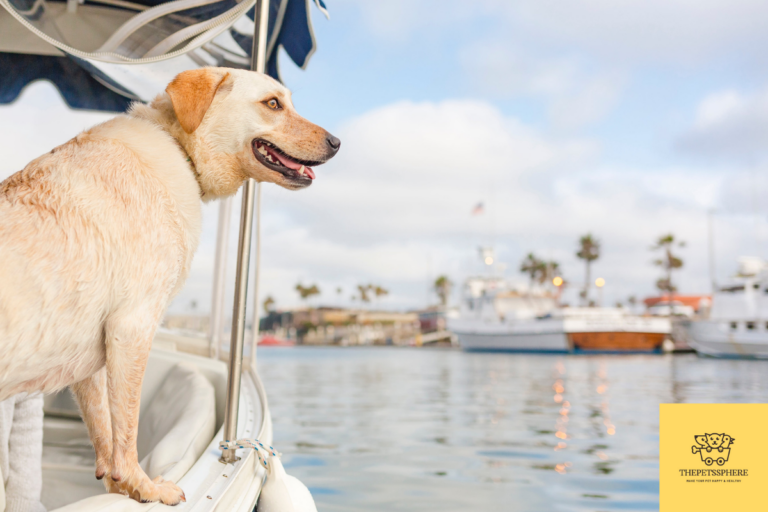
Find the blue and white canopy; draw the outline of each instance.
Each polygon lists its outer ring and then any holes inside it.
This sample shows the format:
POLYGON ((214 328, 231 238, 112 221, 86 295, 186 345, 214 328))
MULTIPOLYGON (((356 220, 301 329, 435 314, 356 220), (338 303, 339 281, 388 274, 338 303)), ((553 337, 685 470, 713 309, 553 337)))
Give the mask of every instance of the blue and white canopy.
MULTIPOLYGON (((57 86, 68 105, 73 108, 122 112, 132 100, 150 101, 178 72, 204 66, 221 66, 249 68, 254 28, 253 15, 255 0, 40 0, 0 0, 0 62, 0 104, 13 102, 29 83, 42 79, 51 81, 57 86)), ((278 52, 281 46, 297 66, 305 68, 316 47, 309 9, 310 0, 270 0, 267 64, 268 73, 279 80, 278 52)), ((323 0, 312 0, 326 16, 327 12, 323 0)))

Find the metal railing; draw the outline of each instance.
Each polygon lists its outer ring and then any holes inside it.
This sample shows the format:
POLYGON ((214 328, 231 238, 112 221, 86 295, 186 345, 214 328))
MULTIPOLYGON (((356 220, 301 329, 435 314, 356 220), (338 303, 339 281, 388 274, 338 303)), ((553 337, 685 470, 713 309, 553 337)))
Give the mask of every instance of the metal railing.
MULTIPOLYGON (((237 426, 243 354, 249 263, 251 250, 254 202, 256 194, 257 184, 255 180, 249 178, 243 186, 242 203, 237 260, 233 314, 230 349, 226 407, 224 422, 224 441, 237 439, 237 426)), ((251 66, 252 70, 263 73, 266 67, 266 54, 269 6, 269 0, 257 0, 255 7, 255 28, 251 66)), ((221 461, 225 463, 234 463, 237 459, 235 450, 223 450, 221 461)), ((258 325, 258 318, 254 318, 254 326, 258 325)))

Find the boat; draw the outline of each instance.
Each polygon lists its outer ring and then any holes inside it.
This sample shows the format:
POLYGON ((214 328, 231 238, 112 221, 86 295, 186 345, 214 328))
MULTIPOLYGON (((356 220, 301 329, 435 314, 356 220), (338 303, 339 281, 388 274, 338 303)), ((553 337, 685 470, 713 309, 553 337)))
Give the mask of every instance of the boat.
POLYGON ((291 347, 295 346, 295 342, 293 340, 281 339, 275 336, 266 335, 262 336, 258 344, 260 346, 264 346, 291 347))
POLYGON ((768 265, 759 258, 745 257, 739 259, 739 272, 730 281, 718 287, 712 297, 712 303, 708 318, 691 321, 688 325, 689 343, 700 355, 716 357, 768 359, 768 265))
POLYGON ((500 278, 475 277, 466 280, 458 315, 448 319, 448 327, 458 338, 460 346, 466 351, 497 351, 550 353, 647 352, 660 352, 663 342, 671 334, 671 321, 667 318, 635 315, 623 308, 592 307, 586 308, 558 307, 556 295, 543 288, 512 284, 500 278))
MULTIPOLYGON (((150 101, 180 72, 205 66, 226 66, 258 70, 279 79, 277 57, 281 46, 302 69, 316 47, 306 0, 245 0, 237 3, 220 0, 0 0, 0 104, 12 103, 28 84, 41 78, 55 83, 69 107, 121 113, 134 100, 150 101)), ((185 492, 186 498, 175 510, 251 512, 266 500, 269 508, 299 494, 304 507, 277 506, 282 510, 315 511, 305 487, 283 471, 277 453, 263 447, 272 443, 272 427, 266 394, 256 371, 256 342, 259 332, 253 332, 250 357, 244 359, 245 313, 253 213, 260 188, 252 179, 244 184, 231 337, 228 353, 220 353, 223 312, 223 284, 229 215, 220 215, 214 281, 214 307, 210 339, 202 339, 183 332, 157 330, 141 389, 141 406, 138 433, 138 452, 141 466, 152 478, 159 476, 176 483, 185 492), (291 489, 287 496, 284 487, 287 481, 291 489)), ((121 494, 107 494, 103 483, 95 479, 95 454, 82 419, 68 389, 45 398, 43 436, 43 502, 48 510, 61 512, 132 511, 165 506, 157 503, 142 504, 121 494)), ((220 212, 228 211, 228 201, 222 201, 220 212)), ((325 13, 323 0, 313 1, 325 13)), ((255 274, 258 287, 258 253, 255 274)))
MULTIPOLYGON (((198 354, 202 347, 198 339, 160 331, 155 337, 142 387, 138 442, 140 464, 151 478, 160 475, 177 483, 185 492, 187 501, 174 508, 180 510, 251 512, 255 508, 266 473, 254 450, 238 450, 239 460, 231 464, 222 463, 219 444, 222 439, 227 400, 227 363, 198 354)), ((68 389, 45 398, 43 442, 43 503, 49 511, 64 512, 127 511, 144 509, 148 507, 119 494, 106 494, 103 483, 94 478, 95 454, 76 404, 68 389)), ((250 367, 243 369, 237 420, 238 437, 255 438, 272 445, 272 426, 266 393, 257 373, 250 367)))

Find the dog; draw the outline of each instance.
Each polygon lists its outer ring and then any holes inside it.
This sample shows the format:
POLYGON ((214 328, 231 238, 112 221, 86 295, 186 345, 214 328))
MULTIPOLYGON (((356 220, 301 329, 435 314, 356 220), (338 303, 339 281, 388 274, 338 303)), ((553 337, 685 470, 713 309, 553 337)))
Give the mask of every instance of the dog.
POLYGON ((723 434, 705 434, 707 445, 711 448, 716 449, 722 446, 723 440, 723 434))
POLYGON ((71 385, 96 453, 96 479, 103 479, 108 492, 119 492, 139 501, 174 505, 186 500, 183 491, 171 481, 151 480, 139 466, 136 446, 141 385, 153 337, 167 306, 184 284, 201 232, 201 202, 231 196, 249 178, 295 190, 308 187, 316 177, 313 169, 338 153, 340 140, 296 114, 289 91, 274 79, 260 73, 226 68, 204 68, 180 73, 150 105, 134 103, 128 112, 83 132, 0 183, 0 401, 19 392, 53 392, 71 385))

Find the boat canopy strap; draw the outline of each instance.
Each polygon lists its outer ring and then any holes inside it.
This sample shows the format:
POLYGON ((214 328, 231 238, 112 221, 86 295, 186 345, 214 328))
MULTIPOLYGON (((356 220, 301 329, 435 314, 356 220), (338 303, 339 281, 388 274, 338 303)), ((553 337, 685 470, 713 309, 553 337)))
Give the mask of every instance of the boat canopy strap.
MULTIPOLYGON (((57 85, 69 107, 118 112, 124 110, 130 100, 150 101, 181 71, 206 66, 221 66, 249 69, 253 42, 254 0, 0 0, 0 84, 0 104, 13 102, 28 83, 42 78, 57 85)), ((309 7, 313 3, 327 16, 323 0, 269 0, 270 11, 267 44, 267 73, 280 81, 278 54, 281 47, 300 68, 305 68, 316 47, 309 7)))

